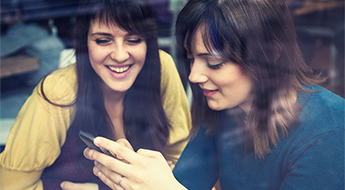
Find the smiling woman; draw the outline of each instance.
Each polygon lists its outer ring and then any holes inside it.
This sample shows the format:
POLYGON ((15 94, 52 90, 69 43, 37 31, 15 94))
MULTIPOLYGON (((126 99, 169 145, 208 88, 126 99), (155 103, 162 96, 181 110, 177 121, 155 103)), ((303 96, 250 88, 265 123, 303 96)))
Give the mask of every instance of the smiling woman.
POLYGON ((131 149, 145 148, 160 151, 164 156, 167 162, 173 168, 186 144, 191 126, 191 121, 187 99, 174 62, 170 55, 158 49, 157 36, 154 17, 151 6, 144 0, 83 0, 80 5, 78 11, 75 39, 76 63, 52 73, 43 79, 35 89, 19 113, 11 130, 5 149, 0 156, 0 189, 74 189, 109 189, 92 172, 93 162, 84 158, 82 153, 86 145, 77 137, 80 130, 90 133, 96 136, 103 136, 123 144, 131 149))

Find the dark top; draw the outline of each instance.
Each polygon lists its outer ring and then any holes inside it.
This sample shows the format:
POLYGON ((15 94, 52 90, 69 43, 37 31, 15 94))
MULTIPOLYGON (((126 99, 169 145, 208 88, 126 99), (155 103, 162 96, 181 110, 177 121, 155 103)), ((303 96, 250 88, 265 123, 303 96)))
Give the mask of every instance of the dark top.
POLYGON ((45 168, 45 169, 41 177, 43 184, 44 190, 61 190, 60 184, 64 181, 70 181, 76 183, 97 183, 100 190, 111 189, 103 183, 98 177, 93 174, 93 170, 94 162, 85 158, 83 154, 84 149, 87 147, 82 141, 79 137, 79 130, 72 125, 70 129, 68 130, 65 144, 61 147, 61 153, 57 159, 52 166, 45 168))

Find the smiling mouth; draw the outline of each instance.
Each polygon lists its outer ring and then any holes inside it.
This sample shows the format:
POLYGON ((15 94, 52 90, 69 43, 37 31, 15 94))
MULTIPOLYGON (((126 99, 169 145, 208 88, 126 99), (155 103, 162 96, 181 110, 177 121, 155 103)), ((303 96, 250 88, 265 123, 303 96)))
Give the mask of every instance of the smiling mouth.
POLYGON ((203 93, 210 94, 208 93, 212 93, 212 94, 218 91, 219 90, 203 90, 203 93))
POLYGON ((123 73, 129 70, 129 68, 133 65, 129 65, 125 67, 120 67, 106 66, 107 68, 116 73, 123 73))

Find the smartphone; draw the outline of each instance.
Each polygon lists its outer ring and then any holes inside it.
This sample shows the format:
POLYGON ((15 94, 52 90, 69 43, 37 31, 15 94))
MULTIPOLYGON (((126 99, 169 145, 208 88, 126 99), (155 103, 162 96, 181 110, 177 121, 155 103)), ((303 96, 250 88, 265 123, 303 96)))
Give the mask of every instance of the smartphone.
POLYGON ((103 148, 97 147, 93 142, 95 137, 89 133, 85 132, 81 130, 79 132, 79 136, 84 143, 91 149, 93 149, 108 155, 114 157, 109 151, 103 148))

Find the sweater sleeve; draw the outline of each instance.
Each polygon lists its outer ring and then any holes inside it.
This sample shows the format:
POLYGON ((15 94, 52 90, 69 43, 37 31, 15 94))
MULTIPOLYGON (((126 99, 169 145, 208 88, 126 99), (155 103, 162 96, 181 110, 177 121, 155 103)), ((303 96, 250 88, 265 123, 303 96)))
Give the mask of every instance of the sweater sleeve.
POLYGON ((171 169, 173 168, 185 147, 187 143, 188 139, 189 132, 191 128, 191 119, 189 107, 184 89, 180 78, 174 62, 170 55, 160 50, 161 68, 161 90, 162 102, 165 113, 172 126, 170 130, 169 142, 167 146, 163 149, 163 154, 167 160, 172 161, 171 169))
MULTIPOLYGON (((55 106, 45 101, 40 93, 41 82, 33 91, 32 95, 29 97, 21 109, 11 129, 6 145, 5 149, 0 155, 0 189, 5 190, 19 189, 23 190, 28 189, 43 189, 42 181, 40 179, 41 174, 45 168, 53 164, 60 153, 60 149, 65 141, 67 131, 73 118, 74 111, 74 107, 65 107, 55 106)), ((70 103, 74 96, 71 89, 73 86, 68 82, 70 78, 66 78, 64 73, 69 74, 68 70, 73 70, 73 66, 52 74, 47 77, 44 83, 44 88, 47 96, 54 102, 62 104, 70 103), (70 92, 66 95, 67 90, 70 92)))
POLYGON ((291 189, 299 189, 303 190, 312 189, 344 189, 344 128, 339 128, 336 130, 324 133, 310 140, 306 143, 295 149, 289 156, 287 169, 289 168, 284 178, 280 187, 280 190, 291 189))

